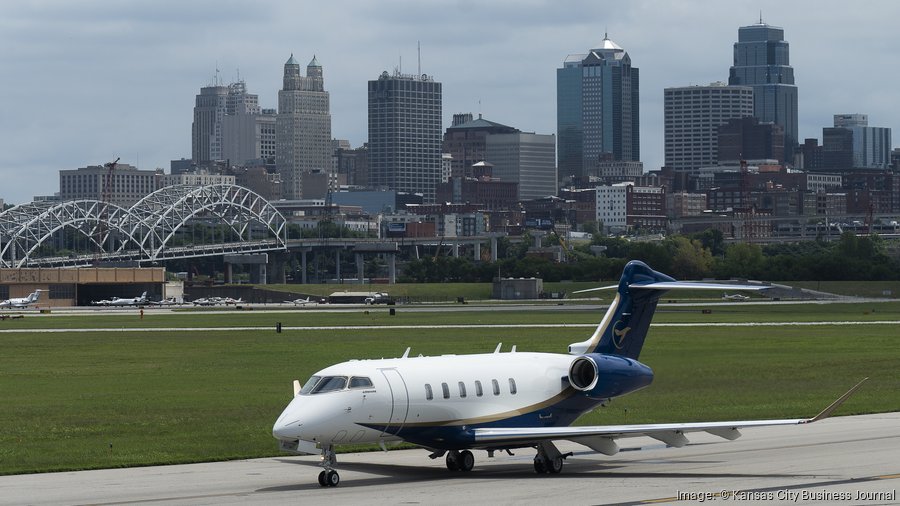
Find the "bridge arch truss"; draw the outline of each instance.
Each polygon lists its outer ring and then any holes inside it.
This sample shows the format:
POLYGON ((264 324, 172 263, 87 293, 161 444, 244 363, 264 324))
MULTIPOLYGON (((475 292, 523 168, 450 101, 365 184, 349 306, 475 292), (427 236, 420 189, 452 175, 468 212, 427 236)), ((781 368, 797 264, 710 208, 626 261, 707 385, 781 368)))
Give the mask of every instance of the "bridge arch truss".
POLYGON ((0 267, 28 267, 85 265, 102 261, 125 261, 152 262, 160 260, 286 249, 286 220, 267 200, 250 190, 236 185, 210 185, 206 186, 173 186, 161 188, 128 208, 93 200, 81 200, 61 202, 35 202, 14 207, 0 213, 0 267), (52 245, 63 230, 71 231, 82 238, 92 251, 53 256, 44 254, 44 247, 52 245), (197 241, 195 229, 201 229, 201 239, 197 241))

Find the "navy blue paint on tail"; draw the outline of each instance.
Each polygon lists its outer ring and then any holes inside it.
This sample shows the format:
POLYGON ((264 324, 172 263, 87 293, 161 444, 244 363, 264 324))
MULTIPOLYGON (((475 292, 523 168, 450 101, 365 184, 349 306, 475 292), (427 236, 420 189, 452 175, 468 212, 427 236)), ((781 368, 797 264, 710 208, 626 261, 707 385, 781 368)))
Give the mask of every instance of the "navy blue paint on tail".
POLYGON ((654 313, 660 298, 668 290, 652 289, 636 289, 631 287, 638 285, 645 285, 658 282, 671 282, 676 280, 666 275, 655 271, 641 261, 634 260, 629 262, 625 267, 618 286, 618 303, 611 306, 604 320, 607 322, 606 327, 597 331, 602 332, 595 348, 587 350, 590 352, 617 355, 633 359, 638 358, 646 337, 654 313), (609 312, 613 312, 610 319, 609 312))

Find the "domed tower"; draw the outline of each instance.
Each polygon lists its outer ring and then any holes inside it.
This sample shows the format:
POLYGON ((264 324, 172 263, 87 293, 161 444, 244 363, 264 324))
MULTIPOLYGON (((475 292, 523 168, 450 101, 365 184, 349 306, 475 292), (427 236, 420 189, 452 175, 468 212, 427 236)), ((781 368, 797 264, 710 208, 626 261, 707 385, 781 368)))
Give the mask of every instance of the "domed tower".
POLYGON ((291 53, 290 59, 284 64, 283 86, 283 90, 301 90, 302 77, 300 71, 300 65, 291 53))
POLYGON ((307 67, 307 76, 310 86, 310 91, 324 91, 323 70, 315 55, 307 67))

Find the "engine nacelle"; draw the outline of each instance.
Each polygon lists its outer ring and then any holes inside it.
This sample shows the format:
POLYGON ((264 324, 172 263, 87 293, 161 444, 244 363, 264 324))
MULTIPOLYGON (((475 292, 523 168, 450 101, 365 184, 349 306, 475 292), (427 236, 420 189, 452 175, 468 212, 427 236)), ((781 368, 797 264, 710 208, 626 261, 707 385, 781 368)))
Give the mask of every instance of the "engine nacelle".
POLYGON ((635 360, 615 355, 597 354, 586 354, 575 358, 569 367, 568 380, 571 386, 577 390, 583 392, 590 397, 600 399, 614 397, 638 390, 649 385, 653 378, 653 372, 649 367, 635 360))

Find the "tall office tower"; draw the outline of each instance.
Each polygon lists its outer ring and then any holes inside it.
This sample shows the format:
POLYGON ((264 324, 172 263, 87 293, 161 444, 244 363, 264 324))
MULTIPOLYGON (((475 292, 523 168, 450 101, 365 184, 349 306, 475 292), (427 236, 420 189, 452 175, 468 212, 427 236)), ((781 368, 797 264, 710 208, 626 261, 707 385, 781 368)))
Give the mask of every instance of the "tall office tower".
POLYGON ((314 195, 311 190, 304 193, 303 184, 303 175, 315 170, 330 172, 332 164, 330 101, 328 92, 324 90, 324 84, 322 67, 314 56, 307 67, 306 76, 301 75, 300 66, 292 55, 284 65, 283 88, 278 94, 278 112, 276 120, 276 164, 283 181, 283 194, 286 199, 323 198, 321 188, 317 184, 314 195))
POLYGON ((734 45, 733 65, 730 69, 729 84, 739 86, 751 86, 754 91, 754 115, 762 122, 773 122, 783 128, 785 133, 785 162, 792 163, 794 150, 798 143, 798 92, 794 79, 794 73, 789 61, 789 44, 784 39, 784 29, 764 24, 761 20, 756 24, 739 28, 738 41, 734 45))
POLYGON ((738 119, 732 119, 718 128, 718 161, 720 165, 739 165, 741 160, 782 160, 784 156, 784 133, 782 127, 771 122, 762 123, 755 117, 745 117, 738 119))
POLYGON ((689 171, 716 165, 718 158, 718 128, 730 120, 753 116, 753 89, 745 86, 728 86, 721 82, 716 82, 706 86, 695 86, 668 88, 664 89, 664 112, 665 166, 676 171, 689 171))
POLYGON ((223 144, 222 131, 222 121, 226 113, 228 92, 228 87, 216 85, 201 88, 200 94, 196 95, 192 128, 192 159, 195 164, 209 161, 222 159, 222 148, 223 144))
POLYGON ((841 170, 852 169, 888 169, 891 165, 891 128, 868 126, 868 117, 864 114, 843 114, 834 116, 834 128, 823 128, 823 156, 824 168, 841 170))
POLYGON ((483 119, 479 113, 478 119, 472 119, 472 113, 460 113, 453 116, 454 122, 452 126, 447 128, 443 137, 443 152, 452 154, 450 176, 458 178, 463 177, 471 177, 473 164, 486 160, 485 153, 486 139, 489 135, 518 133, 518 129, 483 119))
POLYGON ((493 165, 493 176, 503 182, 518 182, 518 200, 532 200, 558 195, 557 173, 555 159, 556 139, 554 135, 549 135, 521 132, 503 133, 487 135, 485 139, 485 159, 493 165))
POLYGON ((603 159, 635 161, 640 160, 639 123, 639 69, 632 66, 629 54, 605 36, 601 46, 584 54, 568 55, 562 68, 557 69, 557 99, 558 173, 560 178, 572 176, 583 177, 603 159))
POLYGON ((258 104, 258 95, 247 93, 245 81, 239 81, 229 85, 226 100, 226 113, 222 120, 222 141, 221 158, 228 161, 233 165, 242 165, 251 160, 256 160, 275 156, 275 142, 276 114, 274 109, 261 109, 258 104))
POLYGON ((442 85, 430 76, 383 72, 378 79, 368 82, 368 139, 369 185, 409 193, 421 193, 425 203, 433 203, 435 199, 435 188, 441 179, 442 155, 441 135, 442 125, 442 85))

